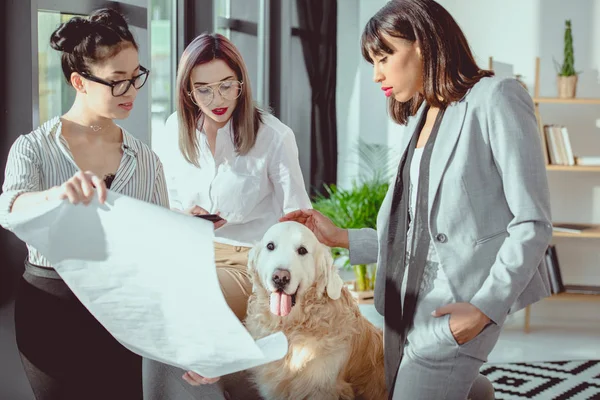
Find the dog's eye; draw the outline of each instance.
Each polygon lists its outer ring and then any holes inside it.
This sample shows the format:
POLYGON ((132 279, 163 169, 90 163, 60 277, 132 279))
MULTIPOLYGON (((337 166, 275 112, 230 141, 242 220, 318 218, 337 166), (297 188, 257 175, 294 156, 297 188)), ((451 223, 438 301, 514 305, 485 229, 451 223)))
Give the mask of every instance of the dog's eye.
POLYGON ((273 242, 269 242, 266 247, 267 247, 268 250, 273 251, 275 248, 275 246, 273 242))
POLYGON ((304 246, 300 246, 302 247, 299 247, 297 251, 299 255, 305 255, 309 252, 308 251, 304 246))

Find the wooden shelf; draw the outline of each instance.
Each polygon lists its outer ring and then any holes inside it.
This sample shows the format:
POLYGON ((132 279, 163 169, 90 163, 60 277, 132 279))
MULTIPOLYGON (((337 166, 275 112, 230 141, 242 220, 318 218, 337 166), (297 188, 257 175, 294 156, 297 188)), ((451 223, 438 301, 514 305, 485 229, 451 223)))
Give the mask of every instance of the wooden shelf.
POLYGON ((596 105, 600 104, 600 98, 562 98, 540 97, 534 97, 533 102, 537 104, 583 104, 596 105))
POLYGON ((362 304, 368 304, 370 305, 374 304, 374 292, 372 291, 358 292, 350 291, 352 297, 356 300, 359 305, 362 304))
MULTIPOLYGON (((544 302, 549 300, 556 301, 575 301, 573 302, 582 301, 600 301, 600 294, 589 294, 575 293, 561 292, 563 293, 554 294, 550 296, 543 299, 544 302)), ((530 321, 531 307, 533 305, 528 305, 525 308, 524 333, 530 333, 531 331, 530 321)))
POLYGON ((354 291, 355 281, 348 281, 350 282, 345 282, 345 284, 353 298, 357 301, 358 304, 374 304, 374 290, 366 291, 354 291))
POLYGON ((600 166, 594 166, 576 165, 572 166, 566 165, 556 165, 550 164, 546 166, 547 170, 551 171, 555 171, 578 172, 600 172, 600 166))
MULTIPOLYGON (((534 105, 534 111, 541 140, 543 155, 546 165, 546 172, 553 171, 576 172, 600 172, 600 166, 570 165, 554 165, 550 164, 549 147, 541 115, 541 104, 574 105, 600 105, 600 98, 572 98, 542 97, 540 94, 540 59, 538 56, 535 61, 535 76, 534 91, 532 98, 534 105)), ((553 238, 577 238, 600 239, 600 224, 575 224, 582 225, 582 230, 578 233, 572 233, 553 231, 553 238)), ((571 293, 564 292, 550 296, 545 299, 552 300, 583 301, 600 301, 600 294, 593 294, 571 293)), ((530 333, 530 323, 531 305, 525 307, 524 330, 526 333, 530 333)), ((491 56, 489 62, 491 70, 493 65, 491 56)), ((554 225, 558 227, 561 224, 555 221, 554 225)))
POLYGON ((600 239, 600 225, 590 225, 588 229, 583 229, 581 233, 575 233, 561 232, 553 231, 553 237, 581 238, 593 238, 600 239))
POLYGON ((563 293, 554 294, 551 296, 544 299, 547 300, 559 300, 580 301, 582 300, 587 301, 600 301, 600 294, 587 294, 575 293, 561 292, 563 293))

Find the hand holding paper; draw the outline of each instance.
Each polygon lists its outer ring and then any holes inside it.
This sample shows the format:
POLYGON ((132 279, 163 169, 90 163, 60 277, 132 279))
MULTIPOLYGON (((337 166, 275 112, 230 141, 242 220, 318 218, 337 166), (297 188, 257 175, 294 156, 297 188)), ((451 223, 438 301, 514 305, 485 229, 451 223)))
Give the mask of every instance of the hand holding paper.
POLYGON ((220 289, 214 262, 213 223, 195 218, 134 199, 109 192, 105 204, 100 204, 96 196, 88 206, 70 204, 65 201, 51 201, 33 211, 11 212, 11 223, 17 236, 40 251, 52 264, 79 299, 116 339, 129 349, 145 357, 195 372, 207 378, 217 377, 270 362, 281 358, 287 353, 287 340, 281 332, 255 342, 227 305, 220 289))

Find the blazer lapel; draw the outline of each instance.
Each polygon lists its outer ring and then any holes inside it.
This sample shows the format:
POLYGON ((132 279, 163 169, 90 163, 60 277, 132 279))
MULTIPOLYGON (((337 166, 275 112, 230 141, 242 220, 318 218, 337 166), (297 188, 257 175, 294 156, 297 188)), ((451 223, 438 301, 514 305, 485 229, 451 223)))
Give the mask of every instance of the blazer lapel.
POLYGON ((448 107, 445 112, 441 123, 435 145, 432 151, 432 155, 430 169, 430 177, 428 199, 428 211, 430 215, 439 186, 443 175, 447 168, 448 163, 457 143, 463 127, 468 104, 464 99, 448 107))
POLYGON ((407 150, 408 146, 421 118, 426 107, 426 103, 424 101, 417 111, 415 115, 411 117, 407 123, 406 128, 406 133, 399 150, 401 156, 400 161, 404 157, 407 150))
MULTIPOLYGON (((398 160, 399 164, 404 158, 413 134, 424 111, 426 105, 424 101, 415 115, 411 117, 407 123, 403 137, 398 149, 398 153, 400 156, 398 160)), ((389 220, 391 204, 391 198, 392 198, 399 171, 397 169, 397 172, 389 186, 386 196, 380 208, 379 213, 383 218, 377 221, 382 223, 378 225, 378 232, 380 232, 380 239, 386 236, 382 234, 386 231, 389 220)), ((397 168, 399 168, 398 164, 397 168)))

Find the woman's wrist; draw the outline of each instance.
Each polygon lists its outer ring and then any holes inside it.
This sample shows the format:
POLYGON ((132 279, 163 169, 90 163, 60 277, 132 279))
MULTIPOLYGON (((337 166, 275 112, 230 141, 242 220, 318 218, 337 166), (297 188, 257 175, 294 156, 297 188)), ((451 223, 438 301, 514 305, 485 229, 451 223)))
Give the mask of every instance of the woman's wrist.
POLYGON ((335 247, 346 248, 344 249, 349 249, 349 239, 348 230, 346 229, 338 228, 338 234, 335 235, 338 239, 335 247))

